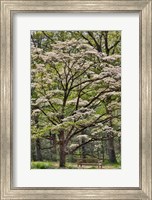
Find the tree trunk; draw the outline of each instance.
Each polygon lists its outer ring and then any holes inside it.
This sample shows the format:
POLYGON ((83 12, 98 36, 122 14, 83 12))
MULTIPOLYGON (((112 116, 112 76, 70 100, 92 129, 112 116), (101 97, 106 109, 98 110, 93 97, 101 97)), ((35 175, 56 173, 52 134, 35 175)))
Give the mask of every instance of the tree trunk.
POLYGON ((65 163, 66 159, 64 158, 66 158, 66 154, 65 154, 63 145, 60 145, 60 167, 64 168, 65 167, 65 163))
POLYGON ((121 140, 120 136, 118 140, 119 142, 119 152, 121 155, 121 140))
POLYGON ((37 161, 42 161, 43 159, 42 160, 41 148, 40 139, 38 137, 36 140, 36 149, 37 161))
POLYGON ((82 146, 82 157, 83 159, 86 158, 86 151, 85 146, 86 145, 82 146))
POLYGON ((110 163, 116 163, 117 162, 115 153, 114 144, 114 138, 113 137, 109 137, 108 144, 108 151, 109 159, 110 163))
POLYGON ((57 161, 57 154, 56 141, 56 135, 55 134, 51 134, 51 131, 50 134, 50 148, 51 146, 50 151, 50 160, 53 161, 57 161))
POLYGON ((102 159, 104 163, 105 154, 104 156, 105 153, 104 146, 104 141, 102 139, 102 159))
MULTIPOLYGON (((82 159, 85 159, 86 157, 86 148, 84 144, 81 148, 82 154, 82 159)), ((85 140, 82 139, 82 144, 85 143, 85 140)))
POLYGON ((60 159, 59 167, 60 167, 64 168, 65 166, 66 158, 65 145, 64 136, 64 132, 61 132, 59 136, 60 142, 60 147, 59 151, 60 149, 59 153, 60 159))
MULTIPOLYGON (((115 152, 114 141, 114 137, 113 133, 109 133, 111 134, 108 134, 108 139, 109 137, 108 142, 108 151, 109 159, 110 163, 117 163, 115 152)), ((108 121, 110 122, 110 127, 112 127, 113 126, 112 121, 113 120, 108 121)), ((109 114, 112 116, 112 110, 109 114)))
POLYGON ((59 166, 63 168, 65 167, 66 158, 65 147, 64 143, 61 143, 60 146, 60 155, 59 153, 60 157, 60 161, 59 166))
POLYGON ((107 56, 109 56, 109 52, 108 41, 108 31, 105 31, 104 39, 105 41, 105 48, 107 56))

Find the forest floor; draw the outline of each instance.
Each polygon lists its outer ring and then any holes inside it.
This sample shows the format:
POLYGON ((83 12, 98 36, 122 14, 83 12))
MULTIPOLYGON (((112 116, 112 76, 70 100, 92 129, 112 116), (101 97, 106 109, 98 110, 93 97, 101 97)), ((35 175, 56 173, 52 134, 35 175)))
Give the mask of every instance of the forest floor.
MULTIPOLYGON (((59 167, 59 163, 57 162, 41 161, 43 162, 36 161, 32 161, 31 164, 31 169, 62 169, 60 168, 59 167)), ((66 166, 64 169, 94 169, 98 169, 98 166, 89 165, 81 167, 81 168, 80 167, 78 168, 77 163, 74 163, 68 162, 67 161, 66 166)), ((104 164, 103 162, 103 166, 102 169, 121 169, 121 165, 118 163, 114 164, 106 163, 104 164)))

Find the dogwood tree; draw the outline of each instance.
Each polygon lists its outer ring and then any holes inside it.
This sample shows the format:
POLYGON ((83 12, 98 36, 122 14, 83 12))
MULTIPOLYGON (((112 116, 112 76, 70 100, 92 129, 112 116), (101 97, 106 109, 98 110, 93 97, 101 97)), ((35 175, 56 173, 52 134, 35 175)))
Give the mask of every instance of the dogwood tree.
POLYGON ((32 45, 31 90, 32 96, 31 102, 32 108, 31 118, 32 122, 32 138, 38 138, 42 137, 54 140, 52 139, 55 138, 55 142, 58 146, 60 159, 59 164, 60 167, 65 167, 66 156, 74 152, 85 145, 94 141, 98 141, 107 140, 120 132, 119 128, 114 128, 111 124, 112 120, 116 120, 120 123, 120 114, 116 111, 120 110, 121 73, 120 60, 120 55, 111 55, 109 56, 96 50, 93 46, 89 45, 85 39, 76 40, 76 39, 65 40, 67 41, 57 41, 51 45, 51 50, 47 51, 32 45))

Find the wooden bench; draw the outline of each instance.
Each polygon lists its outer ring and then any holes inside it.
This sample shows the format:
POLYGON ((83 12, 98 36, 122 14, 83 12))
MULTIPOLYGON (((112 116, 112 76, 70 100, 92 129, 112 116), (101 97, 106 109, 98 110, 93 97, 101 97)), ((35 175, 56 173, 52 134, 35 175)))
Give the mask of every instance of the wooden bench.
POLYGON ((98 168, 102 168, 102 160, 99 160, 95 158, 83 158, 85 159, 81 159, 77 160, 77 164, 78 168, 81 167, 82 169, 82 166, 89 165, 94 166, 98 166, 98 168))

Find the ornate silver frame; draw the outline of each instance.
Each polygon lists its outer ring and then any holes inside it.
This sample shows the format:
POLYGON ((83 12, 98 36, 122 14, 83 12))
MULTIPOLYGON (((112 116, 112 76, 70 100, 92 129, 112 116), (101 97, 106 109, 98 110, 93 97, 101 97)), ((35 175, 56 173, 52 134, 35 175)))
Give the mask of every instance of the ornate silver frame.
POLYGON ((104 0, 106 1, 98 0, 94 1, 84 0, 70 0, 72 1, 64 0, 55 1, 51 0, 41 1, 23 0, 14 0, 10 1, 4 0, 0 0, 1 4, 1 61, 1 73, 0 84, 1 88, 0 92, 1 96, 0 102, 0 127, 1 137, 0 141, 1 151, 0 157, 1 165, 1 199, 6 200, 17 199, 48 199, 52 200, 55 199, 62 200, 73 199, 77 200, 84 199, 94 200, 101 199, 125 199, 152 200, 152 137, 151 133, 152 129, 152 77, 152 12, 152 0, 104 0), (140 87, 140 150, 140 188, 73 188, 72 189, 66 188, 13 188, 12 181, 12 137, 12 57, 12 14, 18 12, 42 12, 40 11, 59 12, 59 11, 66 12, 106 12, 138 12, 140 15, 140 87))

